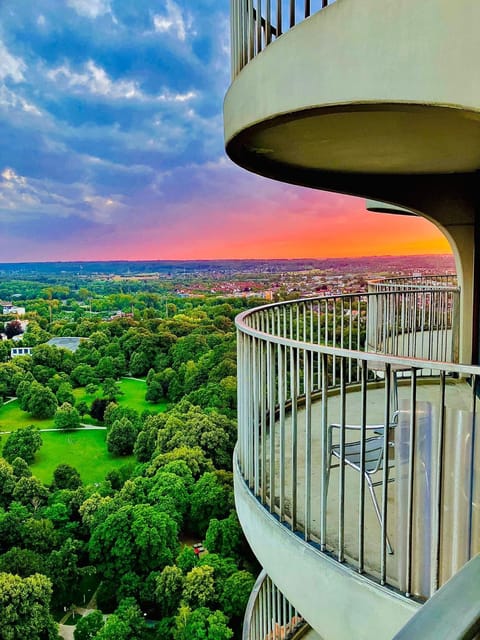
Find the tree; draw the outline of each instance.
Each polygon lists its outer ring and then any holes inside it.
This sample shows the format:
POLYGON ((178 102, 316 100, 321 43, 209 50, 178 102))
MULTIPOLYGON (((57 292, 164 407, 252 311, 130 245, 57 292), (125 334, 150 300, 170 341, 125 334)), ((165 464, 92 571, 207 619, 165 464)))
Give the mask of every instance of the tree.
POLYGON ((96 637, 98 632, 103 628, 104 624, 102 611, 96 610, 91 613, 81 618, 77 623, 74 632, 74 640, 94 640, 96 637))
POLYGON ((50 613, 50 604, 52 589, 50 579, 40 574, 35 574, 23 579, 19 576, 6 573, 0 573, 0 628, 2 637, 8 640, 57 640, 57 627, 50 613))
POLYGON ((191 495, 191 521, 193 529, 200 535, 204 536, 207 530, 211 518, 221 518, 226 516, 234 508, 233 497, 233 493, 231 489, 222 484, 218 476, 215 472, 207 472, 202 475, 200 479, 196 482, 191 495))
POLYGON ((156 580, 155 596, 155 600, 161 606, 162 617, 172 616, 178 608, 182 594, 185 580, 182 571, 179 567, 169 565, 164 568, 156 580))
POLYGON ((76 404, 76 408, 79 413, 80 417, 83 418, 89 412, 89 408, 86 402, 82 400, 77 403, 76 404))
POLYGON ((115 421, 108 433, 107 438, 107 447, 109 452, 120 456, 132 454, 137 434, 137 430, 128 418, 122 418, 115 421))
POLYGON ((67 489, 74 490, 83 484, 77 469, 67 464, 64 463, 57 466, 53 474, 52 490, 67 489))
POLYGON ((110 378, 113 379, 116 374, 115 364, 113 358, 110 356, 103 356, 99 361, 95 368, 95 371, 98 377, 103 380, 110 378))
POLYGON ((65 430, 69 430, 76 429, 80 427, 80 416, 76 408, 67 402, 65 402, 58 408, 55 414, 54 420, 54 424, 56 428, 65 430))
POLYGON ((90 556, 92 561, 98 564, 99 569, 107 579, 118 580, 120 576, 132 570, 140 576, 146 576, 152 571, 161 570, 167 565, 172 564, 178 544, 177 539, 178 531, 175 523, 170 516, 149 505, 143 504, 134 505, 128 504, 108 516, 105 521, 98 525, 94 530, 89 543, 90 556))
POLYGON ((0 571, 17 575, 23 578, 27 577, 36 573, 41 573, 45 574, 45 561, 41 554, 35 552, 27 549, 22 549, 17 547, 13 547, 0 557, 0 571))
POLYGON ((152 361, 144 351, 138 351, 134 352, 131 358, 129 367, 131 375, 135 377, 144 376, 148 371, 151 366, 152 361))
POLYGON ((102 391, 105 398, 110 402, 114 402, 118 396, 124 395, 122 391, 119 384, 112 378, 106 378, 102 384, 102 391))
POLYGON ((26 506, 33 507, 35 511, 40 506, 48 500, 48 490, 37 478, 33 477, 23 477, 18 480, 13 491, 13 499, 26 506))
POLYGON ((4 330, 7 337, 7 339, 11 339, 15 336, 20 335, 23 333, 22 323, 18 320, 13 320, 7 323, 4 330))
POLYGON ((12 466, 4 459, 0 457, 0 507, 6 507, 10 504, 17 479, 14 475, 12 466))
MULTIPOLYGON (((151 402, 156 403, 160 401, 164 398, 164 392, 163 379, 162 374, 154 374, 150 379, 150 381, 147 380, 147 389, 145 397, 146 400, 151 402)), ((152 369, 149 371, 153 371, 152 369)))
POLYGON ((18 457, 13 460, 11 464, 12 466, 12 470, 14 475, 17 480, 23 477, 32 477, 32 472, 29 467, 27 462, 21 457, 18 457))
POLYGON ((255 577, 247 571, 237 571, 226 579, 223 588, 220 598, 220 603, 225 614, 230 617, 242 618, 244 614, 251 592, 255 583, 255 577))
POLYGON ((204 606, 193 611, 187 606, 181 606, 178 614, 175 619, 175 628, 173 634, 174 640, 230 640, 233 636, 233 632, 227 625, 227 617, 220 611, 212 611, 204 606))
POLYGON ((93 400, 90 410, 91 417, 101 422, 103 421, 106 408, 108 404, 108 400, 105 398, 97 398, 93 400))
POLYGON ((23 459, 26 463, 30 464, 34 461, 35 455, 42 445, 42 439, 38 427, 31 425, 10 433, 3 448, 3 456, 8 462, 12 463, 14 459, 18 457, 23 459))
POLYGON ((95 371, 91 365, 87 364, 80 364, 73 369, 70 375, 72 382, 78 386, 86 386, 90 384, 94 384, 98 381, 98 377, 95 371))
POLYGON ((54 414, 58 405, 56 397, 50 389, 38 383, 32 383, 27 410, 36 418, 44 419, 53 417, 54 414))
POLYGON ((239 560, 245 556, 246 546, 242 530, 235 512, 232 512, 227 518, 220 520, 216 518, 211 519, 206 533, 205 542, 207 549, 211 552, 218 553, 225 557, 230 557, 239 560))
POLYGON ((214 569, 210 566, 207 565, 195 567, 186 575, 182 595, 183 602, 192 608, 196 608, 213 604, 215 599, 214 569))
POLYGON ((60 406, 65 403, 68 403, 73 406, 75 403, 75 397, 73 393, 71 384, 67 383, 68 382, 64 382, 60 384, 56 393, 57 400, 60 406))

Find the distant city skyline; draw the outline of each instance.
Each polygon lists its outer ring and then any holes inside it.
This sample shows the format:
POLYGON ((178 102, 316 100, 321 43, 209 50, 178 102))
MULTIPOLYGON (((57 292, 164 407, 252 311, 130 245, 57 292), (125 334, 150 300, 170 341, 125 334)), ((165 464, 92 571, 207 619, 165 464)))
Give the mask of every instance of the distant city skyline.
POLYGON ((230 79, 228 4, 208 1, 164 0, 133 4, 128 0, 39 0, 34 5, 6 0, 0 5, 0 130, 3 143, 0 150, 0 261, 56 260, 286 258, 449 253, 448 241, 428 222, 417 218, 366 213, 361 199, 283 185, 243 172, 224 156, 221 104, 230 79))

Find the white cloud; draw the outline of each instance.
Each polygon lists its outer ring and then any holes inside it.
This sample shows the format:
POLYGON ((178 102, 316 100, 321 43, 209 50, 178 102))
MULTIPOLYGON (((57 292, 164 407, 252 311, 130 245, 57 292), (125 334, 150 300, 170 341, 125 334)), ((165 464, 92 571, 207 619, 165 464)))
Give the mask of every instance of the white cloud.
POLYGON ((124 99, 143 98, 142 93, 135 82, 127 80, 114 81, 108 75, 105 70, 98 66, 91 60, 85 64, 84 72, 80 73, 74 72, 66 64, 59 67, 48 72, 48 77, 55 81, 64 80, 67 86, 74 90, 80 90, 85 89, 92 94, 99 95, 116 99, 124 99))
POLYGON ((3 42, 0 41, 0 80, 3 80, 9 77, 16 83, 22 82, 24 79, 23 73, 26 69, 26 66, 22 59, 15 57, 8 52, 3 42))
POLYGON ((166 12, 162 15, 157 14, 153 16, 153 22, 155 30, 160 33, 171 32, 175 33, 177 37, 180 41, 185 41, 186 39, 187 32, 191 26, 190 21, 185 21, 181 10, 173 0, 167 0, 166 5, 166 12))
POLYGON ((20 214, 25 217, 37 218, 40 214, 60 218, 64 218, 74 214, 87 219, 103 223, 110 223, 118 211, 124 209, 123 196, 119 194, 113 194, 106 196, 99 196, 91 186, 81 183, 66 185, 47 180, 29 179, 16 173, 14 169, 6 166, 0 174, 0 221, 11 219, 15 215, 20 214))
POLYGON ((3 107, 7 109, 19 109, 27 113, 37 115, 41 115, 41 113, 37 107, 31 103, 27 102, 23 97, 12 91, 4 85, 0 87, 0 107, 3 107))
POLYGON ((79 15, 92 19, 94 19, 111 11, 110 0, 67 0, 67 5, 74 9, 79 15))
POLYGON ((166 91, 157 97, 157 99, 162 102, 177 102, 182 103, 187 102, 191 100, 197 96, 197 93, 193 91, 189 91, 185 93, 173 93, 166 91))

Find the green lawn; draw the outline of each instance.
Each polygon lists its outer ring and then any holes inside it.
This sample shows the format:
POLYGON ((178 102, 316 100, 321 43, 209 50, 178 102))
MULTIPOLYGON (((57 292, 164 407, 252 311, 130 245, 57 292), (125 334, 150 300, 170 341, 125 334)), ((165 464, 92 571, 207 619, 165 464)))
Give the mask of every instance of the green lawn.
MULTIPOLYGON (((118 401, 121 406, 128 406, 136 410, 141 414, 145 409, 157 412, 162 412, 166 410, 167 406, 167 402, 153 403, 147 402, 145 399, 146 385, 143 381, 131 379, 121 379, 119 385, 124 394, 119 397, 118 401)), ((0 431, 13 431, 31 424, 35 425, 42 429, 54 427, 53 419, 40 420, 21 410, 17 400, 14 401, 0 407, 0 431)), ((74 394, 77 400, 81 399, 86 401, 89 406, 95 398, 101 396, 101 389, 94 395, 90 395, 86 394, 84 388, 74 389, 74 394)), ((87 415, 82 418, 82 422, 89 424, 99 424, 87 415)))
MULTIPOLYGON (((141 380, 122 378, 119 382, 123 395, 119 396, 118 401, 119 405, 131 407, 141 414, 144 410, 148 410, 156 412, 162 412, 166 410, 167 406, 167 402, 153 403, 145 401, 146 383, 141 380)), ((101 397, 101 388, 95 395, 90 395, 86 394, 84 388, 74 389, 74 394, 77 399, 85 400, 89 406, 95 397, 101 397)))
POLYGON ((17 399, 13 401, 0 407, 0 431, 14 431, 18 429, 32 424, 37 426, 41 429, 46 428, 51 428, 54 426, 53 422, 53 418, 44 420, 34 418, 29 414, 21 410, 17 399))
POLYGON ((33 474, 46 484, 50 484, 53 478, 53 470, 61 463, 67 463, 74 467, 78 470, 83 481, 86 484, 102 481, 107 473, 113 469, 135 460, 134 456, 115 457, 108 453, 105 442, 106 430, 90 431, 86 430, 71 432, 50 432, 42 433, 43 444, 36 456, 35 462, 31 466, 33 474))

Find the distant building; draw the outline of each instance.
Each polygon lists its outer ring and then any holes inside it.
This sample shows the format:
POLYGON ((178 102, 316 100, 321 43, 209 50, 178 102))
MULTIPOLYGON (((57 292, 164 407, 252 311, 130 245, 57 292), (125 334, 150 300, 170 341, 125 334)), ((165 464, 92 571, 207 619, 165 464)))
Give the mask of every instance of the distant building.
POLYGON ((55 337, 49 340, 46 344, 48 345, 66 349, 74 353, 78 348, 81 342, 87 338, 75 337, 69 336, 71 337, 55 337))
POLYGON ((15 347, 11 349, 10 354, 11 358, 17 357, 18 356, 22 356, 31 355, 32 349, 32 347, 15 347))
POLYGON ((2 305, 2 311, 3 315, 15 315, 20 316, 25 315, 26 311, 25 307, 22 307, 14 305, 10 303, 3 302, 2 305))

